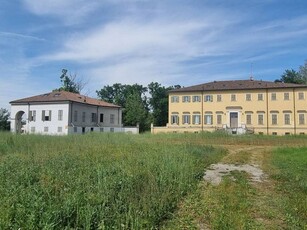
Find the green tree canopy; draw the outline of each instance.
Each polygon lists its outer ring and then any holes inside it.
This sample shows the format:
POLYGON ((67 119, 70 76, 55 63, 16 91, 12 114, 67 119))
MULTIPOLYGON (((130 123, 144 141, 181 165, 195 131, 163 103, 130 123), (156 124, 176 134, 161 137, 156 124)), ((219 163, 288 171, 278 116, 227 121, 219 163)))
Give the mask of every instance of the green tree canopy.
POLYGON ((10 130, 10 123, 9 118, 10 120, 10 114, 7 109, 1 108, 0 109, 0 130, 2 131, 6 131, 10 130))
POLYGON ((55 89, 55 91, 66 91, 80 94, 82 90, 86 84, 82 79, 77 79, 77 75, 76 74, 72 75, 71 73, 68 77, 68 70, 66 69, 62 69, 62 73, 60 77, 60 78, 62 85, 59 89, 55 89))

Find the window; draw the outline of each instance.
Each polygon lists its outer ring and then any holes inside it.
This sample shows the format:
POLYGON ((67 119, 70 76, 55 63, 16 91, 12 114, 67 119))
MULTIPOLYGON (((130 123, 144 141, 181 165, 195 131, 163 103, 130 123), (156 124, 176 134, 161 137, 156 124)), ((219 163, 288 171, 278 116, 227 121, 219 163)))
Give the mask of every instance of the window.
POLYGON ((272 114, 272 125, 277 125, 277 114, 272 114))
POLYGON ((35 133, 35 127, 31 127, 31 133, 35 133))
POLYGON ((91 113, 91 122, 96 122, 97 120, 97 114, 95 113, 91 113))
POLYGON ((58 127, 57 130, 58 133, 61 133, 62 131, 62 127, 58 127))
POLYGON ((42 121, 51 121, 51 110, 42 110, 42 121))
POLYGON ((78 111, 75 110, 74 113, 74 122, 77 122, 78 118, 78 111))
POLYGON ((205 102, 212 102, 213 100, 213 96, 211 95, 205 95, 204 100, 205 98, 205 102))
POLYGON ((305 114, 299 114, 299 123, 300 125, 304 125, 305 123, 305 114))
POLYGON ((272 132, 272 135, 277 135, 277 132, 272 132))
POLYGON ((190 102, 190 96, 183 96, 182 98, 182 102, 190 102))
POLYGON ((264 123, 264 114, 258 114, 258 125, 263 125, 264 123))
POLYGON ((290 125, 290 114, 284 114, 284 121, 285 125, 290 125))
POLYGON ((219 114, 217 116, 217 124, 220 125, 222 124, 222 116, 223 115, 219 114))
POLYGON ((236 95, 235 94, 231 94, 231 101, 236 101, 236 95))
POLYGON ((221 102, 222 100, 222 95, 217 95, 217 102, 221 102))
POLYGON ((171 115, 171 124, 177 124, 178 126, 179 122, 179 116, 177 115, 171 115))
POLYGON ((263 95, 264 94, 260 93, 258 95, 258 101, 263 101, 263 95))
POLYGON ((172 96, 171 98, 171 102, 174 103, 178 103, 179 101, 179 96, 172 96))
POLYGON ((304 92, 299 92, 298 95, 298 99, 300 100, 304 100, 304 92))
POLYGON ((62 121, 63 119, 63 110, 58 110, 58 121, 62 121))
POLYGON ((246 123, 247 125, 251 125, 252 123, 252 114, 246 114, 246 123))
POLYGON ((251 101, 251 94, 246 94, 246 101, 251 101))
POLYGON ((289 93, 284 93, 284 100, 289 100, 289 93))
POLYGON ((276 93, 271 93, 271 99, 272 101, 276 101, 276 93))
POLYGON ((29 112, 29 121, 36 121, 36 111, 34 110, 30 111, 29 112))
POLYGON ((182 121, 183 124, 190 124, 190 115, 186 114, 185 113, 182 117, 183 120, 182 121))
POLYGON ((114 132, 114 128, 110 128, 110 132, 114 132))
POLYGON ((113 124, 114 124, 115 116, 114 114, 110 114, 110 123, 113 124))
POLYGON ((102 123, 104 119, 104 114, 102 112, 100 115, 100 122, 102 123))
POLYGON ((198 114, 194 114, 193 117, 193 124, 196 124, 197 125, 201 123, 200 121, 200 117, 202 117, 198 114))
POLYGON ((74 131, 75 133, 79 130, 78 129, 77 127, 74 127, 74 131))
POLYGON ((86 112, 82 112, 82 122, 85 122, 86 116, 86 112))
POLYGON ((93 132, 94 130, 93 126, 92 128, 91 126, 90 131, 93 132))
POLYGON ((104 132, 104 128, 100 128, 100 132, 104 132))
POLYGON ((44 132, 48 132, 49 128, 48 127, 44 127, 44 132))
POLYGON ((212 114, 207 114, 204 116, 205 120, 205 124, 209 125, 212 124, 213 124, 213 118, 212 114))
POLYGON ((200 96, 193 96, 192 99, 193 102, 200 102, 201 100, 200 101, 200 96))

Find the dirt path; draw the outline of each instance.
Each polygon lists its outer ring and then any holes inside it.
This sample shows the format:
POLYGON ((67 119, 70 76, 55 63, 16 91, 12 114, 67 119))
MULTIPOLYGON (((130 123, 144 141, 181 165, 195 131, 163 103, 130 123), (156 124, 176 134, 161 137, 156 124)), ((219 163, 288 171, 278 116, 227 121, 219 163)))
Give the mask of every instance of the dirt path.
MULTIPOLYGON (((248 180, 252 189, 254 194, 249 197, 251 203, 253 204, 249 211, 249 215, 252 215, 252 219, 259 223, 259 229, 284 229, 284 217, 279 211, 275 192, 275 184, 268 176, 266 171, 271 169, 268 166, 268 156, 273 147, 263 146, 239 146, 223 145, 222 147, 226 148, 229 152, 218 164, 214 164, 209 167, 205 174, 204 179, 208 183, 212 185, 204 188, 214 191, 214 187, 220 187, 219 185, 226 175, 231 179, 235 180, 235 178, 229 176, 233 171, 238 171, 240 172, 245 171, 248 175, 248 180)), ((210 229, 210 223, 201 222, 199 225, 199 229, 210 229)))

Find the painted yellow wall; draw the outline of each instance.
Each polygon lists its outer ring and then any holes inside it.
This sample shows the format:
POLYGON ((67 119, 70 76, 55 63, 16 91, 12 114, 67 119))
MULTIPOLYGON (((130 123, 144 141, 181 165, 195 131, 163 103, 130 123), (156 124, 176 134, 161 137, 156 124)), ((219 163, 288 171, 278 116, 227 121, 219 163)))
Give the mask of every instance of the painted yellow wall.
POLYGON ((169 95, 169 122, 166 127, 155 128, 151 131, 154 133, 161 132, 189 132, 212 131, 226 126, 230 128, 230 112, 238 112, 238 126, 242 125, 251 129, 257 134, 276 134, 278 135, 307 133, 307 88, 293 89, 282 88, 284 89, 239 90, 233 91, 229 90, 221 91, 195 92, 171 92, 169 95), (194 112, 198 112, 201 116, 201 124, 192 124, 192 117, 194 112), (208 113, 212 113, 213 117, 213 124, 204 124, 204 116, 208 113), (173 113, 178 113, 179 119, 179 124, 171 124, 171 117, 173 113), (190 112, 190 124, 183 124, 183 114, 190 112), (205 95, 212 95, 213 100, 209 102, 204 102, 205 95), (277 125, 272 124, 272 114, 277 114, 277 125), (217 114, 222 114, 222 123, 217 125, 217 114), (246 124, 246 114, 251 114, 251 124, 246 124), (258 114, 263 114, 263 124, 258 124, 258 114), (285 114, 290 114, 290 124, 285 124, 285 114), (299 124, 299 114, 304 114, 304 124, 299 124), (193 102, 193 96, 200 96, 202 102, 193 102), (179 102, 172 102, 172 96, 179 96, 179 102), (190 96, 190 102, 182 102, 184 96, 190 96), (289 100, 284 100, 284 93, 289 93, 289 100), (246 101, 246 94, 251 94, 251 101, 246 101), (304 93, 304 99, 299 99, 299 93, 304 93), (272 93, 276 93, 276 100, 272 100, 272 93), (258 94, 262 94, 263 100, 258 100, 258 94), (217 101, 217 95, 221 95, 221 101, 217 101), (235 95, 235 100, 231 100, 231 95, 235 95))

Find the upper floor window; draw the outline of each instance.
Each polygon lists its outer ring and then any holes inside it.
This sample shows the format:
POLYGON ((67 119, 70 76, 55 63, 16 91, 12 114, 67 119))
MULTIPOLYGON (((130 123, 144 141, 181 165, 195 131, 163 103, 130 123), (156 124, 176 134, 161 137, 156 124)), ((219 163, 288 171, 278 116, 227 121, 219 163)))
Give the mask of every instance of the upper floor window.
POLYGON ((102 123, 104 120, 104 114, 102 112, 100 115, 100 122, 102 123))
POLYGON ((231 94, 231 101, 236 101, 236 95, 235 94, 231 94))
POLYGON ((198 96, 193 96, 192 99, 193 102, 200 102, 201 101, 200 98, 202 97, 198 96))
POLYGON ((114 124, 115 120, 115 115, 114 114, 110 114, 110 123, 113 124, 114 124))
POLYGON ((182 102, 190 102, 190 96, 183 96, 182 98, 182 102))
POLYGON ((179 101, 179 96, 171 96, 171 103, 178 103, 179 101))
POLYGON ((58 121, 62 121, 63 119, 63 110, 58 110, 58 121))
POLYGON ((271 99, 272 101, 276 101, 277 97, 276 99, 276 93, 271 93, 271 99))
POLYGON ((298 95, 298 99, 300 100, 304 100, 304 92, 299 92, 298 95))
POLYGON ((218 94, 217 97, 217 102, 221 102, 222 100, 222 95, 218 94))
POLYGON ((91 122, 97 122, 97 114, 95 113, 91 113, 91 122))
POLYGON ((30 112, 29 110, 29 121, 36 121, 36 111, 35 110, 31 110, 30 112))
POLYGON ((260 93, 258 95, 258 101, 263 101, 263 95, 264 94, 260 93))
POLYGON ((74 122, 77 122, 78 118, 78 111, 76 109, 74 112, 74 122))
POLYGON ((211 95, 206 95, 204 96, 205 102, 212 102, 213 100, 213 96, 211 95))
POLYGON ((51 121, 51 110, 42 110, 42 121, 51 121))
POLYGON ((82 122, 85 122, 86 118, 86 112, 82 112, 82 122))
POLYGON ((246 101, 251 101, 251 94, 246 94, 246 101))
POLYGON ((287 92, 288 93, 284 93, 284 100, 289 100, 290 98, 289 97, 289 93, 287 92))

